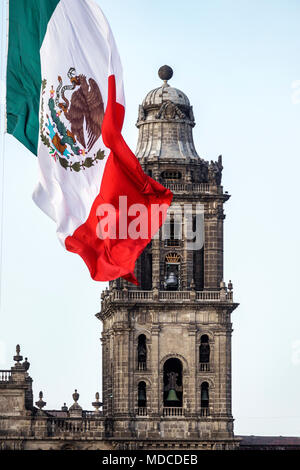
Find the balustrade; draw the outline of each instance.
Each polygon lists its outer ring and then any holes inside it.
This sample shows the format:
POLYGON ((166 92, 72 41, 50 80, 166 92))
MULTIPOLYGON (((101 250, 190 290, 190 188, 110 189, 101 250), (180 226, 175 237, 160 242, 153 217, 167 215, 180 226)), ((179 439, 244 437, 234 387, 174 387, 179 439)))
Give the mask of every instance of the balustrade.
POLYGON ((145 407, 138 407, 137 411, 136 409, 136 414, 139 416, 147 416, 148 412, 147 414, 147 408, 145 407))
POLYGON ((164 407, 163 410, 163 416, 182 416, 183 414, 183 408, 181 407, 164 407))
POLYGON ((210 363, 200 363, 199 366, 199 370, 202 371, 209 372, 210 370, 210 363))
POLYGON ((10 381, 11 377, 11 371, 9 370, 0 370, 0 382, 6 382, 10 381))
POLYGON ((177 192, 199 193, 208 193, 212 190, 211 189, 210 185, 207 183, 177 183, 164 181, 163 185, 172 191, 177 192))
POLYGON ((104 427, 103 423, 103 419, 97 419, 97 416, 96 419, 88 418, 79 419, 61 418, 53 418, 48 421, 47 425, 48 431, 48 435, 52 436, 63 433, 75 434, 78 433, 88 433, 92 431, 102 430, 104 427))
MULTIPOLYGON (((185 290, 169 291, 159 290, 158 293, 158 299, 161 301, 177 300, 186 301, 192 300, 194 295, 195 295, 197 301, 213 302, 218 301, 226 301, 233 302, 233 291, 226 291, 224 297, 220 295, 220 291, 197 291, 185 290)), ((109 299, 114 302, 114 301, 125 300, 137 302, 141 302, 154 300, 153 291, 131 290, 124 291, 118 290, 112 290, 108 298, 107 296, 105 299, 109 299)))
POLYGON ((200 410, 200 416, 203 417, 208 417, 210 414, 209 408, 207 407, 202 407, 200 410))

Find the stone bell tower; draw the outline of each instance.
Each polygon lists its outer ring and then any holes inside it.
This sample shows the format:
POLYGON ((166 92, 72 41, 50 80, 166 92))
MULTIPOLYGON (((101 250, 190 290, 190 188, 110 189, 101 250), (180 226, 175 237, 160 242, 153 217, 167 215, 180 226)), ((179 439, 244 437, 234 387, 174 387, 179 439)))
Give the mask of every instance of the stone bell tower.
POLYGON ((103 361, 103 395, 106 437, 114 441, 117 447, 153 449, 162 448, 236 449, 240 440, 234 438, 231 405, 231 313, 238 306, 233 301, 232 284, 230 280, 226 288, 223 278, 223 205, 230 197, 221 185, 222 158, 209 162, 199 157, 194 146, 192 131, 195 124, 192 106, 183 92, 169 85, 173 72, 169 66, 162 66, 158 75, 163 81, 162 85, 148 93, 139 109, 137 125, 139 132, 136 154, 145 172, 171 190, 174 196, 170 212, 168 236, 155 237, 140 256, 136 266, 136 275, 140 284, 139 288, 120 279, 110 283, 109 288, 102 295, 101 311, 97 316, 103 323, 102 343, 103 361), (186 220, 176 217, 187 206, 191 209, 193 231, 203 230, 203 242, 194 246, 187 238, 185 227, 186 220), (202 227, 196 227, 195 211, 199 204, 202 208, 202 227), (177 208, 172 214, 172 206, 177 208))

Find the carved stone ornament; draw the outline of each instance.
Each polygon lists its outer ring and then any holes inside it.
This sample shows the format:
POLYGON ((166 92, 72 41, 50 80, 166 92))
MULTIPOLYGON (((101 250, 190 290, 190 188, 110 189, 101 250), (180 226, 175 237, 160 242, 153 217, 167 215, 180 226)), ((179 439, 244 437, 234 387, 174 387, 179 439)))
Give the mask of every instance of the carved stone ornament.
POLYGON ((193 106, 190 106, 189 113, 189 117, 190 121, 195 122, 195 120, 193 110, 193 106))
POLYGON ((142 105, 139 105, 138 119, 138 123, 140 121, 145 121, 145 111, 142 105))
POLYGON ((221 184, 222 176, 222 172, 223 168, 222 163, 222 156, 219 156, 217 162, 215 162, 211 161, 208 167, 208 182, 214 184, 219 185, 221 184))
POLYGON ((167 100, 161 105, 160 109, 156 115, 156 119, 164 119, 168 120, 172 119, 186 119, 186 115, 179 109, 179 107, 169 100, 167 100))

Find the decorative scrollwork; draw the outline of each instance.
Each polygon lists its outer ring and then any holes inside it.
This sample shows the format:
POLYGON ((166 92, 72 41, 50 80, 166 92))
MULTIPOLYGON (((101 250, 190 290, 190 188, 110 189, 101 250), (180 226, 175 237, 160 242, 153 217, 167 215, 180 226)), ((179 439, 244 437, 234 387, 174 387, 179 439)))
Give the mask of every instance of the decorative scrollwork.
POLYGON ((158 112, 155 117, 157 118, 155 119, 167 119, 165 120, 173 119, 186 119, 186 115, 179 109, 179 107, 169 100, 163 102, 158 112))

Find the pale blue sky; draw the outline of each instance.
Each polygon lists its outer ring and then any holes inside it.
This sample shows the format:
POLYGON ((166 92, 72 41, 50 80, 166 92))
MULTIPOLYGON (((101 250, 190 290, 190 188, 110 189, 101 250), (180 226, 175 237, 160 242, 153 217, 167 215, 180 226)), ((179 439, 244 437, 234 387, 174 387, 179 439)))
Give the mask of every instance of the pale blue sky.
MULTIPOLYGON (((225 280, 233 279, 235 300, 241 304, 233 314, 233 410, 236 434, 300 435, 300 353, 299 282, 299 201, 300 104, 293 103, 291 85, 296 80, 300 80, 300 2, 296 0, 189 0, 141 1, 101 0, 100 4, 110 23, 117 42, 124 69, 126 101, 126 118, 123 135, 134 151, 137 139, 136 121, 138 105, 149 90, 160 85, 156 70, 166 62, 174 68, 174 77, 170 83, 186 92, 193 106, 197 125, 194 130, 194 139, 199 155, 209 160, 223 154, 223 186, 233 196, 226 205, 225 236, 225 280)), ((10 136, 6 136, 5 142, 4 221, 2 299, 0 342, 0 369, 10 368, 16 343, 20 343, 23 354, 29 357, 35 395, 42 389, 49 408, 59 408, 65 400, 70 406, 72 393, 76 387, 80 393, 80 404, 90 410, 95 391, 101 390, 100 322, 93 316, 100 308, 100 294, 105 285, 90 280, 87 269, 79 257, 63 250, 56 237, 54 224, 34 205, 31 196, 37 177, 36 158, 10 136)))

